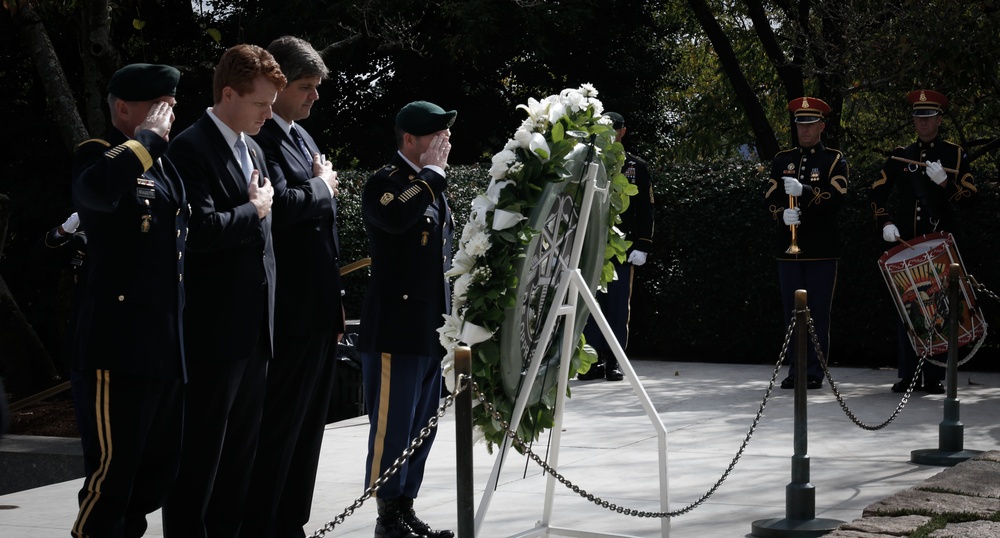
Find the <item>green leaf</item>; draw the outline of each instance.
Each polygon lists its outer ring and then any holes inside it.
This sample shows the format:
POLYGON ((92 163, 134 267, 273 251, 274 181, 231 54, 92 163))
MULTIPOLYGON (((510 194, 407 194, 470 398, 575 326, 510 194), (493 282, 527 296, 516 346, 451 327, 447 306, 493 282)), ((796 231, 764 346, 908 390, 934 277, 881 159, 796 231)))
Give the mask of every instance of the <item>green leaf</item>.
POLYGON ((204 31, 218 44, 221 44, 221 33, 218 29, 214 28, 209 28, 204 31))

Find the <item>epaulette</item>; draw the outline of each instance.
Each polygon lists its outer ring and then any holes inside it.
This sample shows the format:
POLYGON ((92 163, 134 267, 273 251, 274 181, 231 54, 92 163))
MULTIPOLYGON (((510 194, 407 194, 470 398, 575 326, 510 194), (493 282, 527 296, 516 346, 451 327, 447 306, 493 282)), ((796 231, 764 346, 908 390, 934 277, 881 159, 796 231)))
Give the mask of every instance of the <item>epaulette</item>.
POLYGON ((77 149, 80 149, 87 145, 93 144, 97 144, 102 146, 106 148, 111 146, 110 143, 102 139, 96 138, 92 138, 79 143, 77 146, 77 149))
POLYGON ((794 152, 792 151, 796 151, 800 148, 791 148, 783 150, 782 150, 778 152, 775 156, 781 155, 787 153, 794 152))

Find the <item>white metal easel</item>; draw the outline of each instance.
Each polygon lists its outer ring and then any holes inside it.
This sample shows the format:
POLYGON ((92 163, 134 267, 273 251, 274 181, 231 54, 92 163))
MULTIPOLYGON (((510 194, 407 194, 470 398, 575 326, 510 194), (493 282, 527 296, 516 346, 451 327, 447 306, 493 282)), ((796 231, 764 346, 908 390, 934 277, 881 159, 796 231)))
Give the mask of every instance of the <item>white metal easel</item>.
MULTIPOLYGON (((559 453, 564 409, 570 359, 575 349, 575 322, 578 297, 582 297, 602 333, 609 344, 635 394, 639 400, 657 433, 661 512, 668 512, 668 488, 666 428, 609 325, 580 271, 579 266, 595 191, 608 196, 608 188, 598 189, 596 183, 599 164, 591 162, 583 179, 584 195, 569 265, 562 269, 564 273, 559 282, 551 308, 547 314, 540 340, 536 345, 526 377, 526 383, 516 400, 510 426, 511 431, 517 430, 541 364, 541 358, 547 348, 558 317, 564 316, 565 329, 562 334, 559 375, 550 453, 548 463, 554 471, 558 469, 559 453)), ((565 536, 594 538, 601 537, 630 537, 624 534, 604 533, 551 526, 555 478, 548 474, 542 517, 534 527, 510 537, 565 536)), ((507 451, 511 448, 509 438, 505 437, 504 442, 499 448, 496 460, 475 517, 475 529, 478 536, 497 485, 507 451)), ((661 536, 669 538, 670 518, 662 518, 661 523, 661 536)))

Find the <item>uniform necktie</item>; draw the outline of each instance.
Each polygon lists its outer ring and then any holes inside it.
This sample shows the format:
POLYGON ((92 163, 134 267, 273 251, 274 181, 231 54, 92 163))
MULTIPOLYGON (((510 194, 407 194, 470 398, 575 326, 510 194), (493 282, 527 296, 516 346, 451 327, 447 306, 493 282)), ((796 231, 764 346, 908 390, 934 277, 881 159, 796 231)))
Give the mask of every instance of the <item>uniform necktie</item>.
POLYGON ((291 136, 298 146, 300 150, 305 156, 307 160, 311 162, 313 158, 311 153, 308 148, 302 136, 297 130, 295 126, 292 126, 290 129, 291 136))
POLYGON ((235 144, 235 148, 240 159, 241 167, 244 173, 246 182, 249 183, 251 179, 253 169, 247 145, 242 134, 238 138, 235 144))

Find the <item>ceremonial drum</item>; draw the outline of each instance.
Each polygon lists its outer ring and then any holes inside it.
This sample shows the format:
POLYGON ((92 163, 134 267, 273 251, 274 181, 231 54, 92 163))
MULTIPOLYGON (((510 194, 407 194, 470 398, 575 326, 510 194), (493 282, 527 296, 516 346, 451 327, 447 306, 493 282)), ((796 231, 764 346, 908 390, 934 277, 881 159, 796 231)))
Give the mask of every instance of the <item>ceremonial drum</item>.
POLYGON ((886 252, 878 262, 897 309, 907 329, 907 333, 917 356, 944 354, 948 349, 949 300, 948 285, 948 272, 951 264, 959 263, 960 273, 959 280, 958 343, 960 347, 975 341, 984 335, 986 327, 982 314, 976 305, 974 292, 965 281, 966 272, 953 235, 937 232, 910 241, 910 246, 901 244, 886 252))

